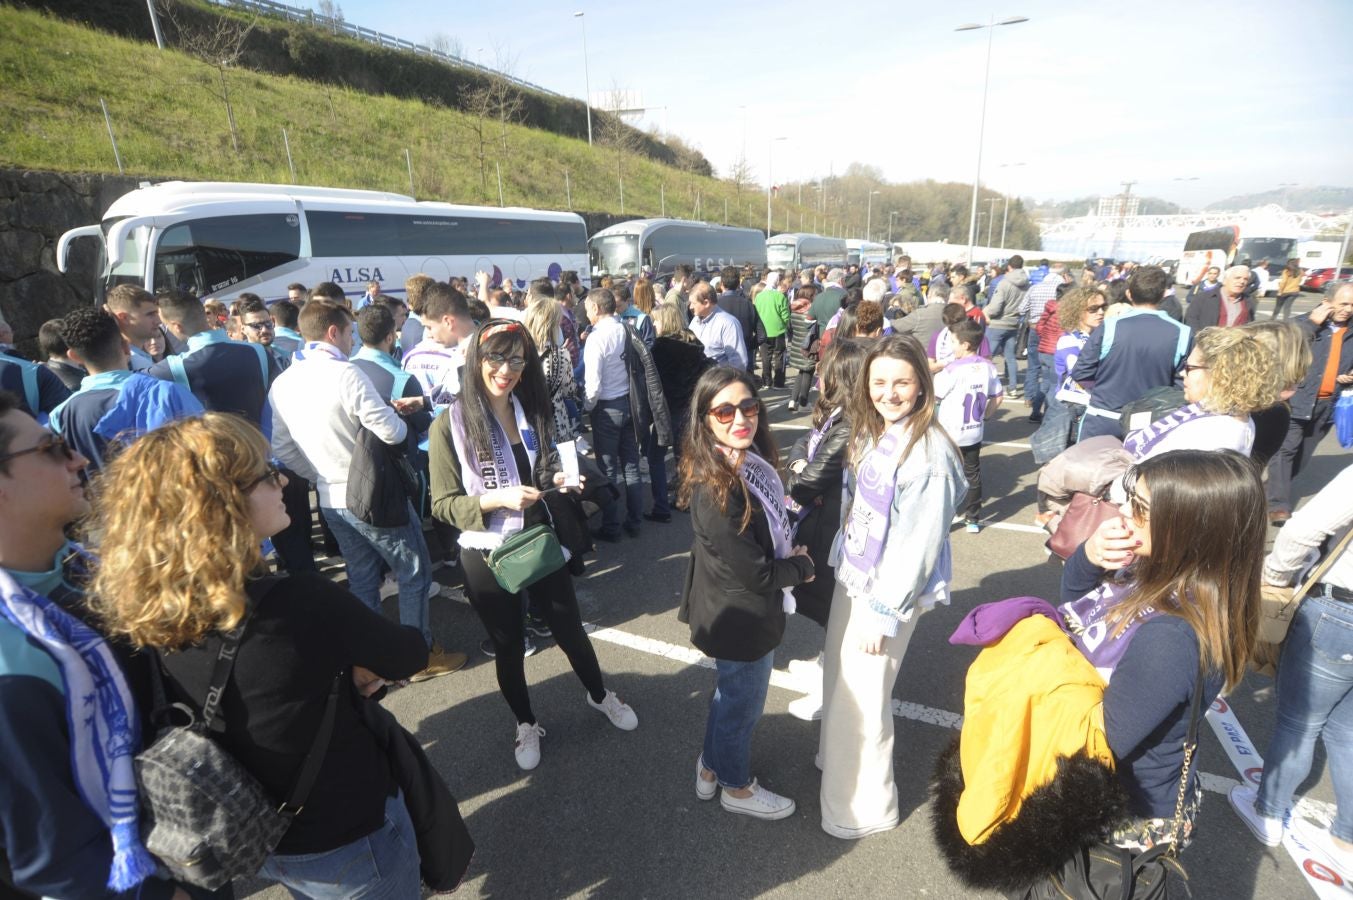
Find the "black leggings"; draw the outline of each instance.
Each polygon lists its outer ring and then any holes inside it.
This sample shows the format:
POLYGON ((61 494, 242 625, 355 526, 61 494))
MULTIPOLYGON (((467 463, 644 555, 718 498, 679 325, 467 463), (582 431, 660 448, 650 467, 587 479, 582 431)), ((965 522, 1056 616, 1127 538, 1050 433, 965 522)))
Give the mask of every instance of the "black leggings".
MULTIPOLYGON (((485 561, 483 551, 463 549, 461 560, 468 597, 494 646, 497 679, 501 692, 520 723, 536 723, 531 707, 524 670, 524 608, 521 594, 510 594, 499 585, 485 561)), ((601 702, 605 696, 603 678, 591 643, 583 629, 571 575, 565 566, 529 587, 533 610, 543 615, 552 630, 555 639, 594 702, 601 702)))

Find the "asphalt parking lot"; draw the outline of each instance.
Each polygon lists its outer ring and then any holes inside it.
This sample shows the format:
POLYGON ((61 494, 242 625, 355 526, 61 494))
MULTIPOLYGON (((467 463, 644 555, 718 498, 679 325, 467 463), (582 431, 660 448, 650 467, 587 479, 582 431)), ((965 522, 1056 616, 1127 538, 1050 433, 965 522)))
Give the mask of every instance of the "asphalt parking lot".
MULTIPOLYGON (((763 822, 729 814, 695 797, 692 782, 713 676, 675 615, 692 536, 687 516, 677 513, 670 525, 645 523, 640 537, 602 547, 577 585, 585 619, 599 625, 592 638, 608 682, 638 712, 637 731, 621 733, 584 703, 584 690, 549 641, 526 663, 534 709, 546 731, 540 767, 526 774, 517 768, 512 751, 515 721, 497 691, 492 661, 476 650, 484 630, 453 587, 432 604, 433 628, 442 645, 469 653, 471 663, 459 673, 393 692, 385 703, 420 738, 456 796, 479 849, 459 896, 470 898, 907 897, 981 897, 951 877, 931 838, 927 784, 936 754, 958 733, 965 671, 976 650, 946 643, 964 613, 979 603, 1022 594, 1056 598, 1060 566, 1048 560, 1033 521, 1036 471, 1026 442, 1033 429, 1020 402, 1003 407, 989 426, 983 460, 985 530, 977 535, 954 530, 954 603, 922 617, 904 661, 895 696, 896 766, 903 821, 896 830, 851 843, 828 836, 819 828, 818 773, 813 764, 818 725, 791 718, 785 706, 803 693, 784 667, 790 659, 811 659, 823 644, 820 627, 793 616, 776 662, 766 713, 756 732, 752 771, 770 788, 798 800, 797 814, 780 822, 763 822)), ((1314 894, 1298 863, 1285 848, 1267 849, 1255 841, 1229 808, 1224 792, 1242 776, 1211 729, 1204 727, 1199 762, 1206 788, 1194 844, 1182 857, 1196 898, 1297 898, 1314 894)), ((1251 675, 1228 700, 1258 753, 1266 746, 1275 710, 1271 679, 1251 675)), ((1350 461, 1331 434, 1295 485, 1307 497, 1350 461)), ((1301 811, 1316 818, 1328 814, 1334 798, 1321 747, 1304 793, 1312 802, 1301 811)), ((772 419, 784 448, 808 429, 808 417, 784 410, 785 391, 771 391, 772 419)), ((238 896, 270 900, 287 896, 279 887, 245 883, 238 896)), ((1330 884, 1320 896, 1346 896, 1353 892, 1330 884)))

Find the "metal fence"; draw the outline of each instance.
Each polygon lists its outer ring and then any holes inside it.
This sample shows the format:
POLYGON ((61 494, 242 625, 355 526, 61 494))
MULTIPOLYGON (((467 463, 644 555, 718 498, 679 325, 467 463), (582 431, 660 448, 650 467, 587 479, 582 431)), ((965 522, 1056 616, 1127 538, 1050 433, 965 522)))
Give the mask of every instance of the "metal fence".
POLYGON ((384 47, 403 50, 416 54, 432 57, 448 65, 477 71, 489 76, 502 78, 515 85, 552 96, 564 96, 555 91, 451 54, 324 15, 309 9, 294 7, 271 0, 207 0, 212 4, 228 8, 249 10, 267 16, 305 24, 384 47))

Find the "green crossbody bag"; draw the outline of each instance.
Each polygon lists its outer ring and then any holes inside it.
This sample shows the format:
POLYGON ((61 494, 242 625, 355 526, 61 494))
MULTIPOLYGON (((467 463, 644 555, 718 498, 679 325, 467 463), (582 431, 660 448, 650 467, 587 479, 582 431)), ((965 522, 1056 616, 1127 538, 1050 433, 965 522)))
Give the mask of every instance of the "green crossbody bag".
POLYGON ((565 562, 561 546, 555 533, 549 525, 541 523, 508 537, 499 548, 487 555, 486 562, 500 586, 509 593, 516 593, 564 566, 565 562))

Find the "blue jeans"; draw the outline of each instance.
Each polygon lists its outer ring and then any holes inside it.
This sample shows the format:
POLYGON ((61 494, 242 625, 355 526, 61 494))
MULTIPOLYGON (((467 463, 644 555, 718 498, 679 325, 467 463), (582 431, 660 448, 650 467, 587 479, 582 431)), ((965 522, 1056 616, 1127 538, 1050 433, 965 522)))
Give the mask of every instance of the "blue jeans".
POLYGON ((650 486, 653 499, 652 513, 657 516, 670 515, 671 510, 668 499, 668 483, 666 461, 667 447, 657 445, 655 429, 651 429, 645 444, 645 452, 649 465, 650 486))
POLYGON ((417 628, 431 647, 432 643, 428 606, 428 590, 432 580, 430 555, 422 532, 420 519, 409 504, 409 521, 405 526, 394 528, 375 527, 362 522, 347 510, 321 507, 322 515, 329 525, 338 544, 346 565, 349 591, 376 612, 381 611, 379 592, 382 579, 382 560, 394 573, 399 583, 399 614, 401 624, 417 628))
POLYGON ((1053 354, 1041 353, 1031 348, 1026 361, 1025 387, 1024 394, 1029 405, 1032 416, 1042 416, 1052 401, 1052 397, 1055 392, 1055 370, 1053 354))
POLYGON ((1017 341, 1018 329, 1012 328, 1000 328, 990 327, 986 334, 993 358, 1004 354, 1005 366, 1004 377, 1007 391, 1013 392, 1018 385, 1017 356, 1017 341))
POLYGON ((710 704, 702 755, 702 765, 715 774, 720 785, 726 788, 741 789, 749 786, 752 780, 750 769, 750 754, 752 733, 764 709, 774 657, 773 650, 760 659, 750 662, 716 660, 717 682, 710 704))
MULTIPOLYGON (((619 487, 623 484, 626 501, 626 523, 638 528, 643 510, 643 486, 639 463, 640 459, 639 445, 635 437, 628 395, 619 398, 598 401, 591 412, 594 445, 598 462, 603 472, 619 487)), ((603 508, 603 531, 610 535, 618 534, 620 527, 620 511, 618 502, 603 508)))
POLYGON ((1323 736, 1338 808, 1330 833, 1344 841, 1353 841, 1353 605, 1322 596, 1310 596, 1302 602, 1290 626, 1278 667, 1276 727, 1265 753, 1265 764, 1255 808, 1263 815, 1280 818, 1291 805, 1296 791, 1309 774, 1316 739, 1323 736))
POLYGON ((413 827, 401 793, 386 800, 384 824, 374 832, 336 849, 321 853, 288 855, 276 854, 268 858, 259 872, 260 876, 280 883, 290 889, 293 896, 323 900, 402 900, 421 897, 420 861, 413 827))

